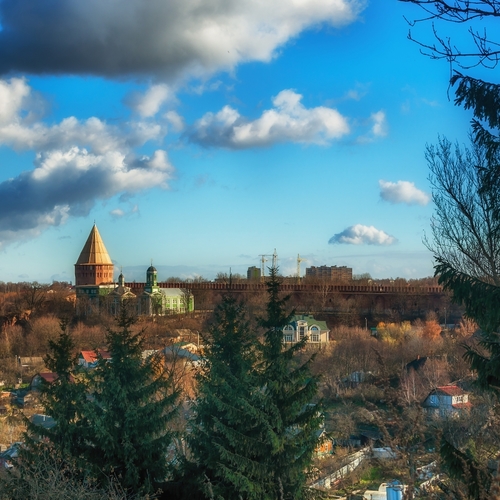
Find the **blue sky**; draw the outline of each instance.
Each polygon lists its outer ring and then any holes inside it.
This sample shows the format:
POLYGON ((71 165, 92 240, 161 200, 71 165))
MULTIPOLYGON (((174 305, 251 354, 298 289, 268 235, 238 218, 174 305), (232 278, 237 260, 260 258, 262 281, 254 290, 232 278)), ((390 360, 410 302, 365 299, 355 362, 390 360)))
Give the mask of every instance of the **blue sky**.
MULTIPOLYGON (((313 265, 347 265, 357 274, 368 272, 375 277, 421 278, 433 274, 432 256, 422 243, 433 209, 424 150, 441 136, 467 143, 470 114, 454 105, 448 94, 449 65, 420 55, 418 46, 407 39, 409 26, 403 16, 413 20, 422 14, 417 9, 394 0, 277 0, 270 2, 231 0, 87 0, 58 0, 48 3, 31 0, 4 0, 0 7, 0 281, 31 281, 74 280, 73 266, 95 220, 116 268, 123 267, 127 280, 141 280, 152 258, 162 280, 170 276, 213 278, 217 272, 241 272, 259 263, 259 255, 277 251, 282 274, 295 274, 297 254, 306 259, 301 269, 313 265)), ((424 23, 411 29, 416 37, 432 41, 431 27, 424 23)), ((465 34, 464 28, 453 34, 459 42, 465 34)))

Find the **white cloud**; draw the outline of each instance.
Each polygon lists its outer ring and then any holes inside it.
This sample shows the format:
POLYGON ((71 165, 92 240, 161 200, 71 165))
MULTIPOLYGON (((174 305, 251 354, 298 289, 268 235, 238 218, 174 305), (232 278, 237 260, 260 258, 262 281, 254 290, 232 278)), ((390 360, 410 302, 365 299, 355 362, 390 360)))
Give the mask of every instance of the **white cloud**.
POLYGON ((30 94, 31 89, 23 78, 13 78, 9 80, 0 80, 0 126, 3 126, 17 120, 18 119, 18 115, 30 94))
POLYGON ((430 195, 419 189, 415 186, 413 182, 405 181, 390 182, 382 180, 379 180, 380 192, 380 197, 384 200, 394 204, 399 203, 405 203, 411 205, 416 205, 414 204, 425 206, 430 202, 430 195))
POLYGON ((133 205, 129 204, 129 208, 128 210, 120 208, 116 208, 112 210, 109 212, 112 217, 116 219, 122 218, 125 217, 129 217, 139 212, 139 209, 137 204, 133 205))
POLYGON ((356 101, 360 101, 368 92, 370 87, 370 84, 362 83, 356 83, 355 87, 352 89, 348 90, 345 96, 346 99, 351 99, 356 101))
POLYGON ((361 224, 357 224, 347 228, 340 233, 334 235, 329 241, 330 244, 344 244, 361 245, 365 244, 372 245, 391 245, 396 243, 397 239, 381 230, 378 229, 373 226, 366 226, 361 224))
POLYGON ((208 113, 198 120, 187 134, 190 141, 198 143, 206 147, 216 146, 237 149, 268 146, 276 143, 287 142, 326 144, 349 133, 349 126, 346 119, 337 110, 321 106, 313 108, 305 108, 301 103, 302 96, 291 90, 282 90, 273 100, 274 107, 263 112, 260 117, 252 121, 243 117, 232 107, 226 106, 216 114, 208 113))
POLYGON ((85 120, 80 120, 71 116, 64 119, 60 122, 49 126, 39 121, 34 121, 30 107, 32 103, 32 91, 25 79, 13 78, 9 80, 0 80, 0 145, 6 145, 18 150, 44 150, 59 149, 77 145, 88 148, 98 153, 102 154, 108 151, 133 147, 141 145, 150 140, 160 139, 165 133, 164 128, 157 123, 140 121, 126 122, 119 127, 110 125, 96 117, 91 117, 85 120))
POLYGON ((119 194, 130 196, 138 192, 156 187, 167 189, 175 171, 165 151, 157 150, 150 156, 138 156, 133 149, 143 145, 149 140, 162 138, 166 128, 150 121, 132 121, 119 126, 112 126, 94 116, 82 121, 69 117, 56 124, 48 125, 35 119, 29 106, 34 102, 31 90, 25 79, 14 78, 0 82, 0 145, 6 145, 21 150, 31 150, 36 153, 33 170, 24 172, 16 177, 0 182, 0 240, 2 245, 38 235, 47 226, 63 224, 69 216, 87 215, 97 200, 105 200, 119 194))
POLYGON ((165 117, 169 123, 170 123, 173 128, 175 132, 181 132, 184 128, 184 121, 182 117, 175 111, 171 110, 171 111, 166 112, 165 117))
POLYGON ((386 116, 383 111, 379 111, 372 114, 370 119, 373 121, 372 130, 372 134, 376 137, 383 137, 387 135, 387 127, 386 116))
POLYGON ((37 0, 17 0, 13 2, 0 2, 0 16, 3 28, 0 32, 0 72, 23 71, 31 73, 51 73, 96 74, 110 76, 137 74, 154 74, 169 78, 183 76, 205 76, 220 70, 231 70, 239 63, 249 61, 269 61, 284 44, 308 28, 324 24, 338 27, 353 22, 365 6, 366 0, 275 0, 268 2, 249 0, 176 0, 160 1, 128 0, 122 3, 111 0, 86 0, 84 9, 81 0, 51 0, 50 9, 37 0))
POLYGON ((110 215, 111 215, 116 218, 120 218, 124 216, 125 214, 124 210, 118 208, 110 211, 110 215))
POLYGON ((169 101, 175 101, 175 97, 171 88, 165 84, 157 84, 152 86, 143 94, 135 94, 128 98, 128 103, 138 114, 144 118, 152 117, 158 113, 163 104, 169 101))
POLYGON ((153 156, 136 159, 119 152, 108 152, 103 155, 92 154, 83 149, 75 147, 65 151, 53 151, 37 154, 36 167, 32 172, 25 172, 17 177, 0 183, 0 232, 23 230, 35 230, 40 227, 61 224, 69 215, 87 215, 97 199, 106 199, 123 192, 134 193, 154 187, 168 188, 168 183, 173 173, 173 168, 168 161, 167 152, 160 150, 156 151, 153 156))
POLYGON ((95 151, 101 153, 111 150, 138 146, 148 141, 161 138, 164 134, 164 130, 159 124, 140 122, 125 123, 122 127, 112 126, 95 117, 81 121, 74 117, 64 118, 60 123, 50 126, 38 122, 31 124, 25 123, 22 119, 0 127, 0 144, 8 145, 18 150, 48 150, 71 146, 77 144, 90 148, 95 151))

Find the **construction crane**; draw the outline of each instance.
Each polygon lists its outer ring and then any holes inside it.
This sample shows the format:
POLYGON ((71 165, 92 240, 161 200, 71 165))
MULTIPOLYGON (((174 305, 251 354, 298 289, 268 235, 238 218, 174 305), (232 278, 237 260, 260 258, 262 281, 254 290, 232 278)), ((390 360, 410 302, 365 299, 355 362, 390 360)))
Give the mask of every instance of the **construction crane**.
POLYGON ((277 267, 278 256, 275 247, 272 257, 272 267, 275 268, 277 267))
POLYGON ((300 271, 300 263, 307 260, 307 259, 300 258, 300 254, 298 254, 297 259, 297 275, 298 281, 299 283, 301 278, 300 271))
POLYGON ((264 277, 265 275, 265 263, 269 260, 265 258, 267 257, 271 257, 271 255, 267 254, 261 254, 258 256, 262 259, 260 259, 261 263, 261 277, 264 277))
POLYGON ((277 253, 275 248, 273 254, 259 254, 260 259, 261 263, 261 276, 265 278, 265 263, 269 260, 265 257, 272 257, 272 267, 276 269, 278 258, 278 257, 277 253))

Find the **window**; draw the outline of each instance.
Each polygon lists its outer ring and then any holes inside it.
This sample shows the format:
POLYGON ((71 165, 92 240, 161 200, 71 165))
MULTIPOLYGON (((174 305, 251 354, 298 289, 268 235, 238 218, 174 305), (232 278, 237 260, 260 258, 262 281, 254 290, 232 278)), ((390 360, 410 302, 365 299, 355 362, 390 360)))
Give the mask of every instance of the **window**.
POLYGON ((299 338, 301 341, 304 337, 306 333, 306 326, 299 326, 299 338))
POLYGON ((319 342, 320 340, 320 331, 318 327, 316 326, 312 326, 310 330, 311 334, 311 342, 319 342))
POLYGON ((284 342, 287 343, 291 343, 293 340, 293 335, 291 334, 285 334, 284 337, 284 342))

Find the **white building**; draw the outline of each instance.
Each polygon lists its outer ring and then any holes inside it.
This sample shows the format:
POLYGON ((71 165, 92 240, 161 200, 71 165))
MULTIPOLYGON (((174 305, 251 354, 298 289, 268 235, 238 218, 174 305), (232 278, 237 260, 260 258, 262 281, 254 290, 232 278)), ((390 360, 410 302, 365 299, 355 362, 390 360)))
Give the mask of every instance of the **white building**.
POLYGON ((439 387, 431 391, 424 401, 422 405, 426 410, 429 415, 442 417, 457 416, 469 410, 473 406, 469 401, 469 395, 456 385, 448 385, 439 387))
POLYGON ((317 320, 313 316, 307 315, 297 315, 293 317, 291 322, 283 328, 283 341, 286 343, 295 343, 300 341, 305 337, 307 337, 307 343, 321 344, 329 342, 329 331, 327 327, 326 322, 317 320))

